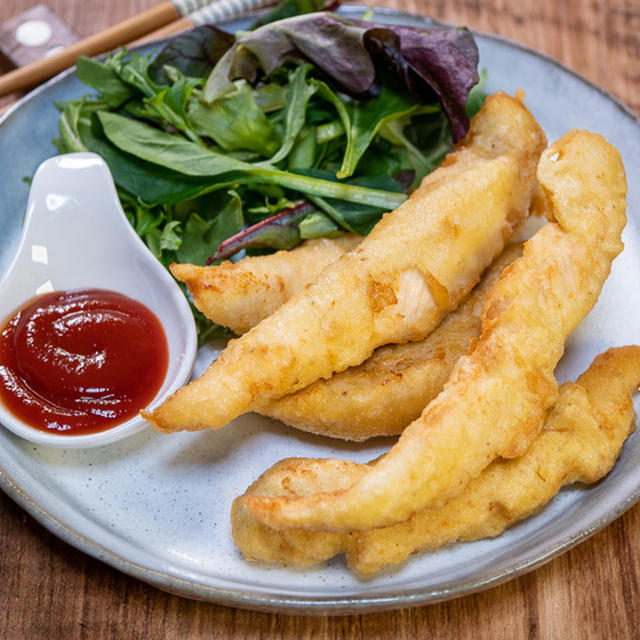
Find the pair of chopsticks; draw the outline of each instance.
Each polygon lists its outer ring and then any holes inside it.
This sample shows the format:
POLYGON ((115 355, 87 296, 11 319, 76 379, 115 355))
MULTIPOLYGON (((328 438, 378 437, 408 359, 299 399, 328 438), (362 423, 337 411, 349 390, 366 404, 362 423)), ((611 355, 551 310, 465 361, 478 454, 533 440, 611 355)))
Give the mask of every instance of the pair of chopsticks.
POLYGON ((84 39, 51 56, 11 71, 0 76, 0 97, 18 91, 31 87, 74 65, 80 55, 93 56, 106 52, 125 44, 161 38, 197 25, 232 18, 254 10, 274 4, 277 0, 185 0, 171 0, 163 2, 156 6, 84 39))

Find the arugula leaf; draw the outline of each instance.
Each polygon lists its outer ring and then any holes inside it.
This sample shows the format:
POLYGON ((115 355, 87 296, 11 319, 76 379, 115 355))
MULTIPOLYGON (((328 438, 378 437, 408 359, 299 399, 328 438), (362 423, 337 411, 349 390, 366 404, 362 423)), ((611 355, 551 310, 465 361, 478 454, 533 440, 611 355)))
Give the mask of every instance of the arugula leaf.
POLYGON ((103 62, 83 56, 79 56, 76 62, 76 72, 79 80, 86 85, 95 89, 99 92, 102 99, 110 108, 117 108, 135 94, 131 87, 121 80, 114 67, 119 65, 123 54, 113 54, 103 62))
MULTIPOLYGON (((143 204, 126 191, 118 188, 118 195, 129 220, 137 234, 148 244, 147 239, 148 234, 152 234, 159 227, 167 221, 165 212, 155 210, 153 206, 143 204)), ((157 257, 160 257, 158 252, 154 252, 157 257)))
POLYGON ((144 56, 134 53, 126 63, 122 63, 116 71, 122 81, 135 88, 144 96, 143 105, 127 105, 137 116, 161 122, 165 126, 170 125, 182 132, 192 141, 200 145, 205 145, 189 124, 186 113, 187 102, 196 84, 174 68, 173 79, 170 88, 154 82, 150 76, 149 70, 152 56, 144 56))
POLYGON ((213 249, 218 247, 225 239, 240 232, 243 226, 242 201, 237 193, 233 191, 228 191, 229 200, 220 212, 208 220, 204 219, 196 212, 191 213, 186 223, 181 244, 176 254, 178 261, 204 265, 211 254, 213 249))
POLYGON ((79 120, 83 104, 81 100, 79 101, 71 101, 67 102, 59 119, 58 123, 58 127, 60 135, 59 144, 59 148, 64 150, 65 153, 88 151, 78 131, 79 120))
POLYGON ((187 110, 189 121, 195 130, 201 135, 210 137, 223 149, 229 151, 244 149, 254 151, 263 156, 272 155, 279 145, 279 137, 274 126, 270 124, 262 110, 257 106, 253 91, 246 81, 237 81, 233 90, 209 106, 196 99, 190 101, 187 110))
POLYGON ((180 237, 176 234, 176 229, 179 225, 179 221, 170 221, 161 228, 159 224, 151 229, 147 230, 142 237, 151 251, 157 258, 162 259, 163 252, 166 250, 174 251, 180 246, 181 241, 180 237))
POLYGON ((164 86, 157 84, 150 78, 148 70, 151 63, 151 56, 143 56, 137 53, 132 53, 126 61, 121 57, 120 63, 115 70, 121 80, 142 93, 145 97, 150 98, 164 89, 164 86))
POLYGON ((369 146, 381 127, 395 119, 406 116, 416 111, 419 107, 407 92, 401 92, 384 85, 380 94, 376 100, 358 102, 351 109, 351 122, 347 134, 348 143, 342 165, 337 174, 339 178, 347 177, 353 174, 359 161, 369 146))
POLYGON ((82 131, 83 125, 88 126, 91 120, 92 114, 105 109, 107 105, 101 100, 90 100, 86 97, 79 100, 70 100, 62 106, 62 112, 58 122, 58 128, 61 136, 53 142, 61 153, 68 153, 84 151, 88 150, 82 131))
POLYGON ((170 88, 164 89, 145 101, 146 110, 156 116, 164 123, 173 126, 177 129, 182 132, 191 140, 201 146, 205 145, 191 125, 186 112, 187 106, 193 87, 188 85, 184 76, 180 74, 173 83, 170 88))
POLYGON ((293 171, 301 169, 307 169, 313 167, 316 159, 317 143, 316 127, 305 127, 300 133, 296 141, 290 151, 287 158, 287 165, 289 170, 293 171))
MULTIPOLYGON (((379 219, 381 215, 387 211, 383 206, 368 205, 346 202, 331 198, 325 198, 313 196, 309 196, 310 200, 333 220, 339 228, 364 235, 368 234, 371 229, 379 219)), ((373 177, 362 177, 350 179, 348 184, 363 186, 369 188, 382 189, 399 193, 403 190, 398 182, 388 175, 380 175, 373 177)), ((315 169, 303 173, 330 180, 336 178, 329 173, 315 169)))
POLYGON ((323 81, 312 79, 318 90, 318 95, 332 104, 336 110, 340 119, 340 126, 335 122, 331 122, 326 128, 322 130, 320 140, 331 140, 340 135, 346 135, 347 141, 340 167, 337 172, 337 178, 345 178, 353 175, 358 164, 369 147, 382 126, 386 123, 396 118, 401 118, 417 111, 421 108, 407 93, 390 87, 384 86, 379 97, 375 100, 360 102, 352 102, 346 103, 323 81))
POLYGON ((384 122, 380 129, 380 135, 394 144, 405 149, 410 164, 415 172, 413 185, 417 185, 426 175, 435 170, 445 156, 451 149, 449 127, 440 127, 441 136, 433 144, 429 145, 427 153, 422 151, 405 135, 404 127, 411 128, 409 119, 401 118, 384 122))
POLYGON ((175 255, 175 250, 181 245, 181 233, 180 222, 172 219, 171 210, 165 206, 151 206, 141 202, 129 193, 118 187, 118 194, 126 216, 134 229, 157 258, 167 267, 172 261, 175 255))
POLYGON ((307 75, 312 67, 307 63, 299 66, 289 74, 289 83, 283 117, 285 130, 281 146, 269 161, 272 165, 279 162, 289 154, 305 122, 307 105, 311 96, 316 92, 317 87, 307 82, 307 75))
MULTIPOLYGON (((337 173, 337 178, 345 178, 353 175, 359 162, 371 144, 381 127, 394 119, 403 118, 419 110, 420 106, 406 92, 384 85, 380 95, 376 100, 345 103, 325 82, 312 78, 310 83, 316 90, 319 96, 331 103, 337 111, 340 121, 328 123, 317 138, 324 142, 346 134, 347 142, 340 168, 337 173)), ((305 166, 304 164, 289 162, 289 168, 295 168, 305 166)))
POLYGON ((278 185, 303 193, 381 206, 390 209, 397 207, 407 197, 400 194, 313 178, 266 167, 260 167, 222 155, 201 147, 178 136, 161 131, 147 125, 110 112, 99 112, 99 117, 106 137, 121 150, 141 158, 187 175, 218 178, 217 187, 226 186, 230 181, 243 182, 255 180, 278 185))
POLYGON ((316 86, 319 96, 331 104, 336 111, 342 125, 342 134, 347 134, 347 145, 349 142, 349 137, 352 133, 351 118, 350 114, 344 102, 339 97, 335 91, 325 82, 314 78, 310 81, 316 86))
POLYGON ((156 164, 146 162, 122 151, 110 143, 104 135, 98 117, 94 116, 91 121, 83 121, 80 126, 80 133, 87 150, 96 153, 102 157, 108 165, 116 184, 148 204, 172 204, 193 198, 210 189, 207 179, 189 177, 156 164))

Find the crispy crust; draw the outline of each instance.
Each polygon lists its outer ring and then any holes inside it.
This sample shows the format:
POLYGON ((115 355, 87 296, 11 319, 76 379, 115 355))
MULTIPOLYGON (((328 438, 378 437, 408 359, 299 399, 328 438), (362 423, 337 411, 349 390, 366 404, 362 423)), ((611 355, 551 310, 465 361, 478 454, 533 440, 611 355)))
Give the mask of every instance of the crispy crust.
MULTIPOLYGON (((518 521, 540 510, 563 486, 576 482, 593 483, 605 476, 613 466, 627 437, 633 430, 635 417, 630 395, 640 385, 640 346, 610 349, 596 358, 589 369, 574 383, 565 383, 560 388, 557 402, 548 415, 542 431, 523 455, 516 459, 494 461, 458 495, 440 509, 427 509, 396 525, 357 532, 335 533, 300 529, 274 530, 261 523, 244 506, 241 496, 233 502, 231 519, 234 541, 248 560, 307 567, 345 552, 350 567, 359 573, 371 574, 385 567, 400 563, 416 551, 435 548, 450 543, 496 536, 518 521)), ((371 466, 336 460, 288 459, 274 465, 249 487, 246 494, 293 497, 313 494, 318 491, 340 491, 365 475, 371 466)))
POLYGON ((480 331, 480 317, 486 294, 504 268, 521 254, 522 244, 509 245, 491 266, 463 304, 448 315, 440 325, 424 341, 399 345, 390 345, 377 349, 368 360, 328 379, 322 379, 295 393, 270 401, 258 407, 257 411, 299 429, 321 435, 349 440, 360 441, 377 436, 399 435, 406 426, 419 417, 425 406, 439 394, 459 358, 465 354, 472 339, 477 338, 480 331))
POLYGON ((247 495, 243 504, 262 522, 273 528, 303 527, 331 531, 372 528, 400 523, 419 511, 440 506, 456 495, 497 457, 515 457, 522 454, 539 432, 546 413, 556 400, 557 386, 552 373, 563 352, 565 340, 594 305, 616 255, 622 250, 621 234, 626 221, 626 181, 620 155, 600 136, 584 131, 571 131, 543 153, 537 175, 556 222, 547 224, 526 243, 523 256, 507 268, 492 289, 484 309, 481 336, 459 363, 442 393, 427 407, 421 417, 406 428, 399 440, 383 460, 346 490, 292 499, 247 495))
POLYGON ((204 375, 182 388, 146 417, 160 431, 193 430, 222 427, 239 414, 255 409, 259 403, 299 390, 318 380, 365 361, 378 346, 424 339, 468 293, 488 265, 500 253, 515 224, 526 215, 535 183, 535 165, 546 140, 542 131, 525 107, 518 101, 501 93, 490 97, 473 121, 468 138, 450 157, 445 166, 428 175, 412 197, 391 214, 387 214, 357 248, 327 267, 318 279, 242 337, 232 341, 204 375))
POLYGON ((187 285, 195 306, 210 319, 218 324, 229 328, 238 335, 245 333, 264 319, 316 278, 323 268, 357 246, 362 239, 360 235, 350 234, 335 239, 321 238, 306 241, 291 251, 281 251, 265 256, 247 257, 236 263, 226 261, 216 266, 200 266, 174 263, 169 267, 174 277, 187 285))

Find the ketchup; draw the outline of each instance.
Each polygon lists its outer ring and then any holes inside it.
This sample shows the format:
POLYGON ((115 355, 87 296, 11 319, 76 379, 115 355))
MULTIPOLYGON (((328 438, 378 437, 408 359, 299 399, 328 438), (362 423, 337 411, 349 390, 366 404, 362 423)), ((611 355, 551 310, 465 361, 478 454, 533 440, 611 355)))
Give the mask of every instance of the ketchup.
POLYGON ((0 400, 10 412, 25 423, 44 431, 73 435, 86 434, 105 430, 131 418, 150 403, 163 383, 168 363, 168 347, 163 328, 156 316, 143 304, 116 292, 97 289, 58 291, 35 298, 10 318, 0 333, 0 400))

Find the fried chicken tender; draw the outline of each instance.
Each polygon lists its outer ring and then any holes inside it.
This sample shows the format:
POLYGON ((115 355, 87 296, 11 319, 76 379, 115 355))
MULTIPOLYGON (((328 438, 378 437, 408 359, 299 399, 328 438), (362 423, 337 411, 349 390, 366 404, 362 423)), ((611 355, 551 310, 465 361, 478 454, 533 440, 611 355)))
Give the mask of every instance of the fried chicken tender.
POLYGON ((377 349, 368 360, 326 380, 322 379, 297 392, 258 406, 257 411, 299 429, 325 436, 357 441, 379 436, 399 435, 407 425, 419 417, 423 410, 441 391, 458 359, 466 353, 471 340, 479 335, 481 313, 487 292, 505 268, 521 254, 522 244, 515 244, 507 247, 491 266, 466 300, 454 311, 423 341, 398 345, 390 345, 377 349))
POLYGON ((153 412, 143 414, 158 430, 171 431, 222 427, 238 415, 254 409, 261 402, 293 392, 364 361, 380 345, 424 339, 469 292, 509 238, 513 227, 526 215, 535 183, 535 165, 545 142, 544 133, 521 102, 501 93, 489 98, 473 120, 464 144, 446 158, 441 167, 425 178, 415 194, 391 214, 386 214, 359 246, 325 268, 317 279, 239 339, 230 341, 226 349, 201 377, 179 390, 153 412))
MULTIPOLYGON (((371 574, 385 567, 403 562, 409 555, 420 550, 433 549, 449 543, 496 536, 515 523, 538 511, 552 499, 562 486, 578 482, 593 483, 605 476, 613 466, 628 435, 633 431, 635 417, 630 395, 640 385, 640 346, 612 348, 596 358, 589 369, 574 383, 561 384, 557 402, 548 415, 542 430, 527 451, 519 459, 494 461, 457 496, 440 509, 428 509, 417 513, 404 522, 388 527, 355 532, 335 533, 301 529, 273 530, 256 520, 237 497, 232 506, 232 529, 234 540, 247 559, 293 566, 310 566, 344 552, 351 568, 362 574, 371 574)), ((323 491, 341 490, 364 476, 370 466, 339 460, 288 459, 277 463, 261 476, 246 492, 262 495, 296 497, 323 491)))
POLYGON ((243 334, 271 314, 285 302, 317 277, 323 268, 357 246, 363 238, 354 233, 333 239, 321 238, 306 241, 291 251, 281 251, 265 256, 247 257, 235 263, 226 261, 214 266, 201 266, 173 263, 170 269, 175 278, 187 285, 196 307, 213 322, 229 328, 238 335, 243 334))
POLYGON ((613 261, 623 248, 620 237, 626 221, 626 183, 624 169, 618 151, 597 134, 573 130, 543 152, 537 176, 544 193, 552 221, 543 226, 525 245, 523 256, 509 266, 489 293, 483 314, 481 336, 459 362, 441 394, 427 407, 419 419, 409 425, 384 459, 345 490, 314 494, 297 499, 247 495, 243 503, 261 521, 274 528, 304 527, 330 531, 365 529, 396 524, 427 508, 437 508, 450 500, 497 457, 513 458, 523 454, 542 426, 547 410, 555 403, 558 387, 552 372, 563 353, 565 340, 594 305, 613 261))

